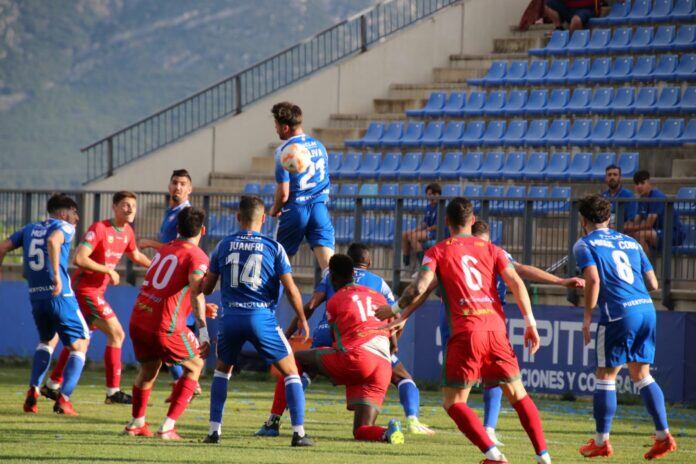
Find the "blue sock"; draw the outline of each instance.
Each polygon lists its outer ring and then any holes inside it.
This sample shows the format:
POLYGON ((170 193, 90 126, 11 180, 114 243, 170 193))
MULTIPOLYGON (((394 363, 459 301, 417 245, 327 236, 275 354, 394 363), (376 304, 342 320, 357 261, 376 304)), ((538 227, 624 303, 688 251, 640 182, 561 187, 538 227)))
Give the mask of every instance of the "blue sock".
POLYGON ((412 379, 404 379, 399 382, 397 386, 399 393, 400 402, 404 410, 405 416, 409 417, 413 416, 418 417, 419 413, 419 409, 420 397, 419 390, 412 379))
POLYGON ((30 387, 40 387, 50 364, 52 354, 53 350, 46 344, 40 343, 37 347, 33 358, 30 381, 30 387))
POLYGON ((69 357, 64 370, 64 380, 61 388, 61 392, 65 397, 69 399, 79 380, 85 363, 85 353, 77 351, 72 351, 69 357))
POLYGON ((617 400, 616 389, 614 380, 598 380, 596 382, 595 391, 593 395, 593 415, 595 419, 597 437, 595 441, 601 446, 610 433, 612 420, 617 408, 617 400))
POLYGON ((304 372, 301 376, 301 380, 303 392, 306 391, 306 390, 311 383, 312 382, 309 376, 305 373, 304 372))
POLYGON ((210 400, 210 422, 214 422, 220 424, 222 423, 224 408, 227 397, 227 393, 228 382, 230 378, 230 374, 228 374, 215 370, 210 392, 211 397, 210 400))
MULTIPOLYGON (((656 432, 663 432, 668 430, 668 425, 665 405, 663 392, 659 386, 649 374, 647 377, 634 384, 639 390, 644 403, 647 410, 652 417, 654 422, 656 432)), ((664 439, 660 434, 656 434, 658 439, 664 439)))
POLYGON ((291 423, 293 427, 301 427, 304 423, 304 419, 305 399, 301 380, 299 375, 290 375, 284 378, 286 399, 291 418, 291 423))
POLYGON ((177 382, 179 378, 182 377, 183 373, 183 368, 182 366, 177 364, 178 365, 173 365, 168 367, 172 377, 177 382))
POLYGON ((499 386, 494 388, 484 389, 483 397, 484 399, 484 427, 496 429, 501 407, 502 390, 499 386))

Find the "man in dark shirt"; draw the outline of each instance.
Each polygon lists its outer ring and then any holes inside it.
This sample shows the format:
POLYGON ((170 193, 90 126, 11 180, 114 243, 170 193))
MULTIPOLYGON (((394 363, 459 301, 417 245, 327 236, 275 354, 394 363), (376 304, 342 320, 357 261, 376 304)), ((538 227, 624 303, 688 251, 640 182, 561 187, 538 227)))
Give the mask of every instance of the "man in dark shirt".
POLYGON ((544 11, 545 17, 555 25, 556 29, 562 29, 562 23, 568 23, 570 32, 588 27, 589 19, 596 16, 596 7, 599 0, 546 0, 544 11))

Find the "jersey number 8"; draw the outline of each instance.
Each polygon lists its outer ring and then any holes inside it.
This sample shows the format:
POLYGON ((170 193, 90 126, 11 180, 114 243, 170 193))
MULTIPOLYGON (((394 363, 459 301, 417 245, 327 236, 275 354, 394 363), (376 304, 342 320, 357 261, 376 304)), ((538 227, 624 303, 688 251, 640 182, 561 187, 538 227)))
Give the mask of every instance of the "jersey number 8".
POLYGON ((616 250, 612 252, 612 257, 616 265, 617 272, 620 278, 630 284, 633 284, 635 278, 631 264, 627 255, 624 251, 616 250))

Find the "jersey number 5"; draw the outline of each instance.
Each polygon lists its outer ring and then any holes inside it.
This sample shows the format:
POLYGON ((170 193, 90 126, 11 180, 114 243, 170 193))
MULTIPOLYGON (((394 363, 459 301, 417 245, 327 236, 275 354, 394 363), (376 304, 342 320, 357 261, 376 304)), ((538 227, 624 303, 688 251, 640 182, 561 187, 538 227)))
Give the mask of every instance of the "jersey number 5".
POLYGON ((40 248, 44 243, 44 239, 32 239, 29 246, 27 263, 32 271, 39 271, 43 269, 45 264, 45 256, 44 252, 42 248, 40 248))

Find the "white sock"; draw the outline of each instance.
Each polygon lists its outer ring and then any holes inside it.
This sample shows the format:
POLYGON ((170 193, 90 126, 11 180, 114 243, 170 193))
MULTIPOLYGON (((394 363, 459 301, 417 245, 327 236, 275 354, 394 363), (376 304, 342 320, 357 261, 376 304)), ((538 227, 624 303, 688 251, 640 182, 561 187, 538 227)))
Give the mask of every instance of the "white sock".
POLYGON ((303 437, 305 434, 304 426, 303 425, 299 425, 297 426, 292 426, 293 432, 297 433, 300 437, 303 437))
POLYGON ((598 446, 602 446, 603 445, 605 441, 609 439, 609 433, 597 433, 595 438, 595 442, 598 446))
POLYGON ((659 440, 664 440, 666 439, 669 432, 669 429, 665 429, 665 430, 655 432, 656 438, 659 440))
POLYGON ((209 431, 208 435, 212 435, 214 433, 218 433, 216 434, 221 435, 221 423, 211 421, 210 424, 209 431))
POLYGON ((494 446, 484 453, 486 458, 492 460, 496 461, 500 461, 505 459, 503 454, 499 451, 497 447, 494 446))
POLYGON ((61 385, 61 383, 54 382, 53 380, 49 378, 46 382, 46 386, 50 389, 55 389, 53 390, 60 389, 61 385))
POLYGON ((176 421, 168 417, 166 417, 164 421, 160 427, 160 432, 166 432, 171 430, 175 428, 176 421))
POLYGON ((409 416, 407 416, 407 420, 411 420, 416 419, 417 421, 418 417, 414 415, 413 415, 409 416))
POLYGON ((107 386, 106 391, 107 396, 111 396, 120 391, 120 388, 108 388, 107 386))
POLYGON ((486 433, 490 436, 491 434, 495 435, 495 429, 491 427, 486 427, 485 429, 486 433))
POLYGON ((145 423, 145 416, 141 417, 132 419, 129 425, 129 428, 137 428, 144 427, 145 423))

